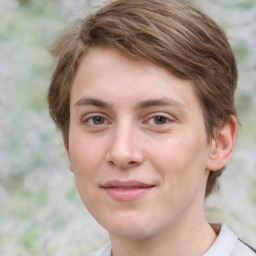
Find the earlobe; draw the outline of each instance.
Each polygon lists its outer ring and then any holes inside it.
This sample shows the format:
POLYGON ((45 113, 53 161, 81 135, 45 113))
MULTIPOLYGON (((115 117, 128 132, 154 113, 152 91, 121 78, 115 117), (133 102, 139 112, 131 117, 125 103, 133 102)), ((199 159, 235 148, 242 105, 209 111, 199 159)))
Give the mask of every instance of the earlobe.
POLYGON ((237 125, 237 120, 235 116, 231 116, 229 120, 217 131, 215 138, 213 138, 211 143, 209 155, 208 163, 206 168, 209 170, 218 170, 222 168, 228 163, 232 156, 234 150, 236 137, 237 129, 238 123, 237 125))
POLYGON ((65 149, 66 155, 67 158, 70 171, 73 172, 72 162, 71 159, 70 153, 69 144, 66 138, 63 137, 63 141, 65 149))

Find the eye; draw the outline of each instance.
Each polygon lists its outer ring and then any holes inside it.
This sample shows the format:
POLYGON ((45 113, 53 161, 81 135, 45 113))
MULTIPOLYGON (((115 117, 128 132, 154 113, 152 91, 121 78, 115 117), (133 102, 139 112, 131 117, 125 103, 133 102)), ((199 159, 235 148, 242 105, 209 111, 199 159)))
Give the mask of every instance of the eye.
POLYGON ((92 119, 91 120, 91 122, 95 125, 101 125, 105 123, 106 121, 106 119, 105 118, 100 116, 95 116, 97 117, 93 117, 88 120, 92 119))
POLYGON ((171 122, 169 121, 171 120, 166 117, 159 115, 160 116, 155 116, 149 119, 148 123, 150 124, 157 125, 163 125, 169 122, 171 122))
POLYGON ((107 119, 101 116, 92 116, 87 118, 82 122, 85 123, 86 123, 91 126, 98 126, 103 125, 108 123, 107 119))
POLYGON ((154 119, 154 123, 158 125, 162 125, 168 122, 169 120, 165 117, 161 116, 157 116, 152 119, 154 119))

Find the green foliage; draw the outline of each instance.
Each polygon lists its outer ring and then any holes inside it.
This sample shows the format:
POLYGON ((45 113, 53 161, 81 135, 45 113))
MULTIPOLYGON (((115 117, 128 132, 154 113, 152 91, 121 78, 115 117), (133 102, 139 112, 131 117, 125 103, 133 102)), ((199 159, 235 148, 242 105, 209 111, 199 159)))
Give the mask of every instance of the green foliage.
POLYGON ((254 204, 256 205, 256 178, 254 179, 251 181, 250 180, 249 189, 250 197, 254 204))
POLYGON ((240 92, 237 96, 236 98, 237 106, 239 110, 239 114, 240 116, 244 116, 248 114, 253 105, 253 99, 246 93, 240 92))
POLYGON ((238 3, 238 7, 241 9, 250 9, 251 8, 255 5, 255 1, 253 0, 251 1, 242 1, 238 3))
MULTIPOLYGON (((67 170, 64 152, 60 135, 56 131, 48 116, 46 96, 54 63, 47 52, 47 48, 56 36, 68 22, 76 18, 77 14, 86 13, 88 6, 93 7, 95 1, 83 0, 66 1, 48 0, 16 0, 11 0, 1 2, 0 43, 0 86, 1 90, 0 107, 1 128, 0 139, 0 156, 1 160, 0 175, 0 255, 16 255, 20 256, 31 255, 81 255, 90 249, 91 243, 84 244, 84 238, 79 235, 87 227, 81 227, 77 233, 70 228, 77 218, 85 218, 78 213, 84 211, 71 175, 67 170), (11 8, 7 3, 14 3, 11 8)), ((256 28, 249 33, 250 37, 241 41, 240 36, 246 27, 237 27, 232 16, 237 11, 249 13, 256 9, 256 0, 212 1, 195 0, 191 2, 201 7, 221 25, 228 33, 237 28, 237 33, 230 33, 230 39, 238 60, 241 80, 237 97, 238 106, 244 129, 250 138, 256 137, 256 119, 255 115, 256 107, 255 97, 256 77, 255 69, 256 65, 255 57, 256 53, 256 28)), ((252 199, 256 205, 256 185, 255 180, 250 189, 252 199)))
POLYGON ((32 2, 31 0, 18 0, 17 2, 22 6, 26 6, 32 2))

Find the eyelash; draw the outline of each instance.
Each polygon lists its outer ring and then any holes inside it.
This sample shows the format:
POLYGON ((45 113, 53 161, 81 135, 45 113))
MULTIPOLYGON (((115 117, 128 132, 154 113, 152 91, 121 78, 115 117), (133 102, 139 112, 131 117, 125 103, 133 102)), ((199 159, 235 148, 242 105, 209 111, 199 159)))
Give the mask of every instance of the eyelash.
POLYGON ((172 122, 173 120, 163 115, 156 115, 152 116, 152 117, 148 119, 148 123, 153 125, 162 126, 167 124, 168 123, 172 122), (161 118, 163 122, 164 120, 164 122, 160 124, 156 122, 160 121, 161 123, 161 118), (150 123, 150 122, 152 119, 154 123, 150 123))
MULTIPOLYGON (((87 118, 82 120, 82 123, 84 123, 88 124, 88 126, 100 127, 102 126, 110 123, 107 118, 103 117, 100 113, 99 115, 95 115, 87 117, 87 118), (103 122, 98 124, 95 123, 95 120, 98 118, 102 119, 103 122)), ((160 127, 165 125, 171 122, 173 122, 173 119, 170 118, 160 114, 156 114, 154 115, 153 115, 148 119, 144 123, 160 127), (163 122, 164 123, 156 123, 159 121, 161 122, 161 118, 163 122)))
POLYGON ((84 120, 82 120, 82 123, 85 123, 89 125, 90 126, 101 126, 106 124, 109 123, 106 118, 101 115, 95 115, 91 116, 87 118, 84 120), (98 118, 100 118, 104 120, 104 122, 99 124, 96 124, 94 121, 98 118))

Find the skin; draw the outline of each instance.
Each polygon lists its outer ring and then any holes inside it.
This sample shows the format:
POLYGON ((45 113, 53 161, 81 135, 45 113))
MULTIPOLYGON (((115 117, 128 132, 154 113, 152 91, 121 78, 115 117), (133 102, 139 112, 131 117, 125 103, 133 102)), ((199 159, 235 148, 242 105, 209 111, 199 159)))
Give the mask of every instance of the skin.
POLYGON ((216 234, 207 221, 204 214, 204 197, 207 179, 210 170, 217 170, 226 164, 231 157, 235 140, 237 123, 234 117, 216 132, 216 137, 209 143, 205 128, 203 113, 201 105, 194 91, 192 82, 180 79, 163 69, 147 61, 129 59, 109 48, 97 46, 92 48, 82 59, 72 85, 70 101, 70 129, 68 141, 64 141, 70 169, 74 174, 78 190, 85 205, 97 221, 108 230, 112 244, 113 256, 138 255, 170 255, 202 255, 212 244, 216 238, 216 234), (139 181, 153 186, 143 194, 130 200, 125 193, 123 198, 116 199, 109 195, 103 185, 112 180, 125 181, 139 181))

